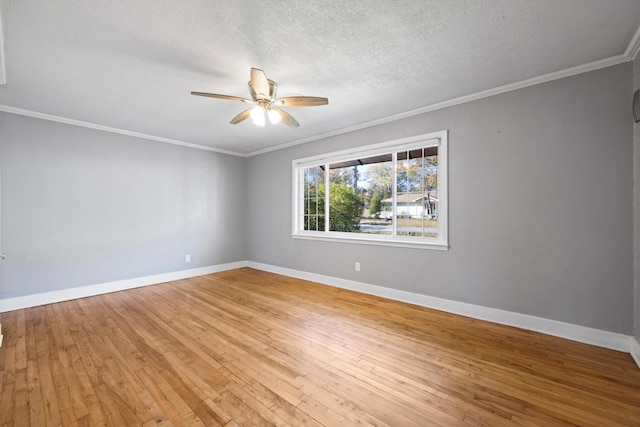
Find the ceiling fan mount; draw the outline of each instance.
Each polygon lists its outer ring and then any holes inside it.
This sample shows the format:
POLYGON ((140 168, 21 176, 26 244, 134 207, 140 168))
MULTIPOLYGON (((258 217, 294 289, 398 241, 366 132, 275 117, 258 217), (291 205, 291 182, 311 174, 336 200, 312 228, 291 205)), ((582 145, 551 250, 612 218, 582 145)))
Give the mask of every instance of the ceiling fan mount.
POLYGON ((250 79, 248 83, 251 99, 234 96, 202 92, 191 92, 192 95, 208 97, 242 102, 255 105, 253 107, 243 111, 230 121, 231 124, 237 124, 245 120, 250 117, 253 119, 253 123, 259 126, 264 126, 265 122, 265 115, 269 117, 271 123, 275 124, 281 121, 285 124, 291 127, 300 127, 296 119, 280 107, 316 106, 328 104, 328 99, 321 97, 299 96, 290 96, 281 98, 277 98, 277 83, 272 80, 268 79, 262 70, 255 68, 251 68, 250 79))

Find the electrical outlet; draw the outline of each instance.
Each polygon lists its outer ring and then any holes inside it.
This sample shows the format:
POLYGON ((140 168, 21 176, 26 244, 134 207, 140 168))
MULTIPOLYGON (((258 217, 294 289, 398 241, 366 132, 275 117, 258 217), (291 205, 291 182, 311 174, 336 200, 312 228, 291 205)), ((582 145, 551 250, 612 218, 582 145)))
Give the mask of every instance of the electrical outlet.
POLYGON ((359 272, 360 270, 360 262, 355 262, 355 271, 359 272))
POLYGON ((186 256, 185 254, 185 262, 189 262, 191 261, 191 257, 188 253, 186 256))

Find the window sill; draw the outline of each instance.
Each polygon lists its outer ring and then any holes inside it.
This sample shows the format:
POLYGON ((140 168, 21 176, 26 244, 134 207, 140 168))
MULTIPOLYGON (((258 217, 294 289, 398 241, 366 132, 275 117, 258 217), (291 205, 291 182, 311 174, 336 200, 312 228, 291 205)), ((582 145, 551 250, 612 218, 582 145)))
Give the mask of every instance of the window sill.
POLYGON ((444 251, 448 251, 449 247, 447 243, 436 242, 432 241, 414 241, 395 239, 369 238, 345 236, 346 235, 330 235, 293 233, 291 237, 295 239, 314 240, 348 243, 383 246, 433 250, 444 251))

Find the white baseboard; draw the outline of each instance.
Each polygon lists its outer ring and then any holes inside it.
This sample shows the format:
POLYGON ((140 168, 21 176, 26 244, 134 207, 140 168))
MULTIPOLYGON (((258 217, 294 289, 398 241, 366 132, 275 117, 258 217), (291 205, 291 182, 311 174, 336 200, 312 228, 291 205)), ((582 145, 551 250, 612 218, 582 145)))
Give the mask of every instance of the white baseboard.
POLYGON ((248 266, 246 261, 240 261, 231 263, 210 266, 142 277, 66 289, 4 299, 0 300, 0 313, 15 310, 91 296, 162 283, 239 268, 248 266))
MULTIPOLYGON (((117 281, 17 297, 0 300, 0 313, 15 310, 129 289, 146 286, 245 267, 249 267, 278 274, 383 297, 478 319, 534 331, 597 346, 630 353, 640 368, 640 343, 633 337, 613 332, 605 331, 529 315, 423 295, 375 285, 250 261, 240 261, 230 263, 117 281)), ((0 346, 2 338, 0 328, 0 346)))
MULTIPOLYGON (((465 303, 368 284, 344 279, 249 261, 248 267, 315 282, 383 297, 469 317, 542 333, 588 344, 629 353, 631 349, 633 338, 626 335, 533 316, 519 313, 465 303)), ((640 347, 635 355, 640 356, 640 347)), ((640 357, 633 356, 638 361, 640 357)))
POLYGON ((631 355, 635 361, 639 368, 640 368, 640 343, 637 338, 632 337, 631 339, 630 352, 631 355))

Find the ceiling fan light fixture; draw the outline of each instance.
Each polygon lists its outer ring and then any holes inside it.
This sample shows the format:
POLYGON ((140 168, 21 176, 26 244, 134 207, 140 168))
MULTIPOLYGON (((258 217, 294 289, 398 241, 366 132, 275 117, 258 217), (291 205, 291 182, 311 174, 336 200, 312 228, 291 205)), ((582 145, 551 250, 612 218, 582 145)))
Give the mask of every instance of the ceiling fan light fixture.
POLYGON ((281 114, 277 111, 272 109, 269 109, 268 112, 269 119, 271 123, 275 125, 276 124, 280 122, 282 118, 281 114))
POLYGON ((299 96, 288 96, 277 99, 277 84, 273 81, 268 79, 262 70, 255 68, 251 68, 250 79, 248 83, 251 99, 234 96, 203 92, 190 92, 194 95, 242 102, 255 105, 255 107, 246 109, 233 118, 229 123, 235 125, 251 117, 254 124, 261 127, 265 126, 267 115, 272 124, 282 123, 290 127, 295 128, 301 126, 290 113, 278 107, 306 107, 324 105, 328 104, 328 99, 321 97, 299 96))
POLYGON ((250 115, 254 124, 258 126, 263 127, 265 126, 265 110, 260 106, 255 106, 255 107, 251 109, 251 111, 250 115))

